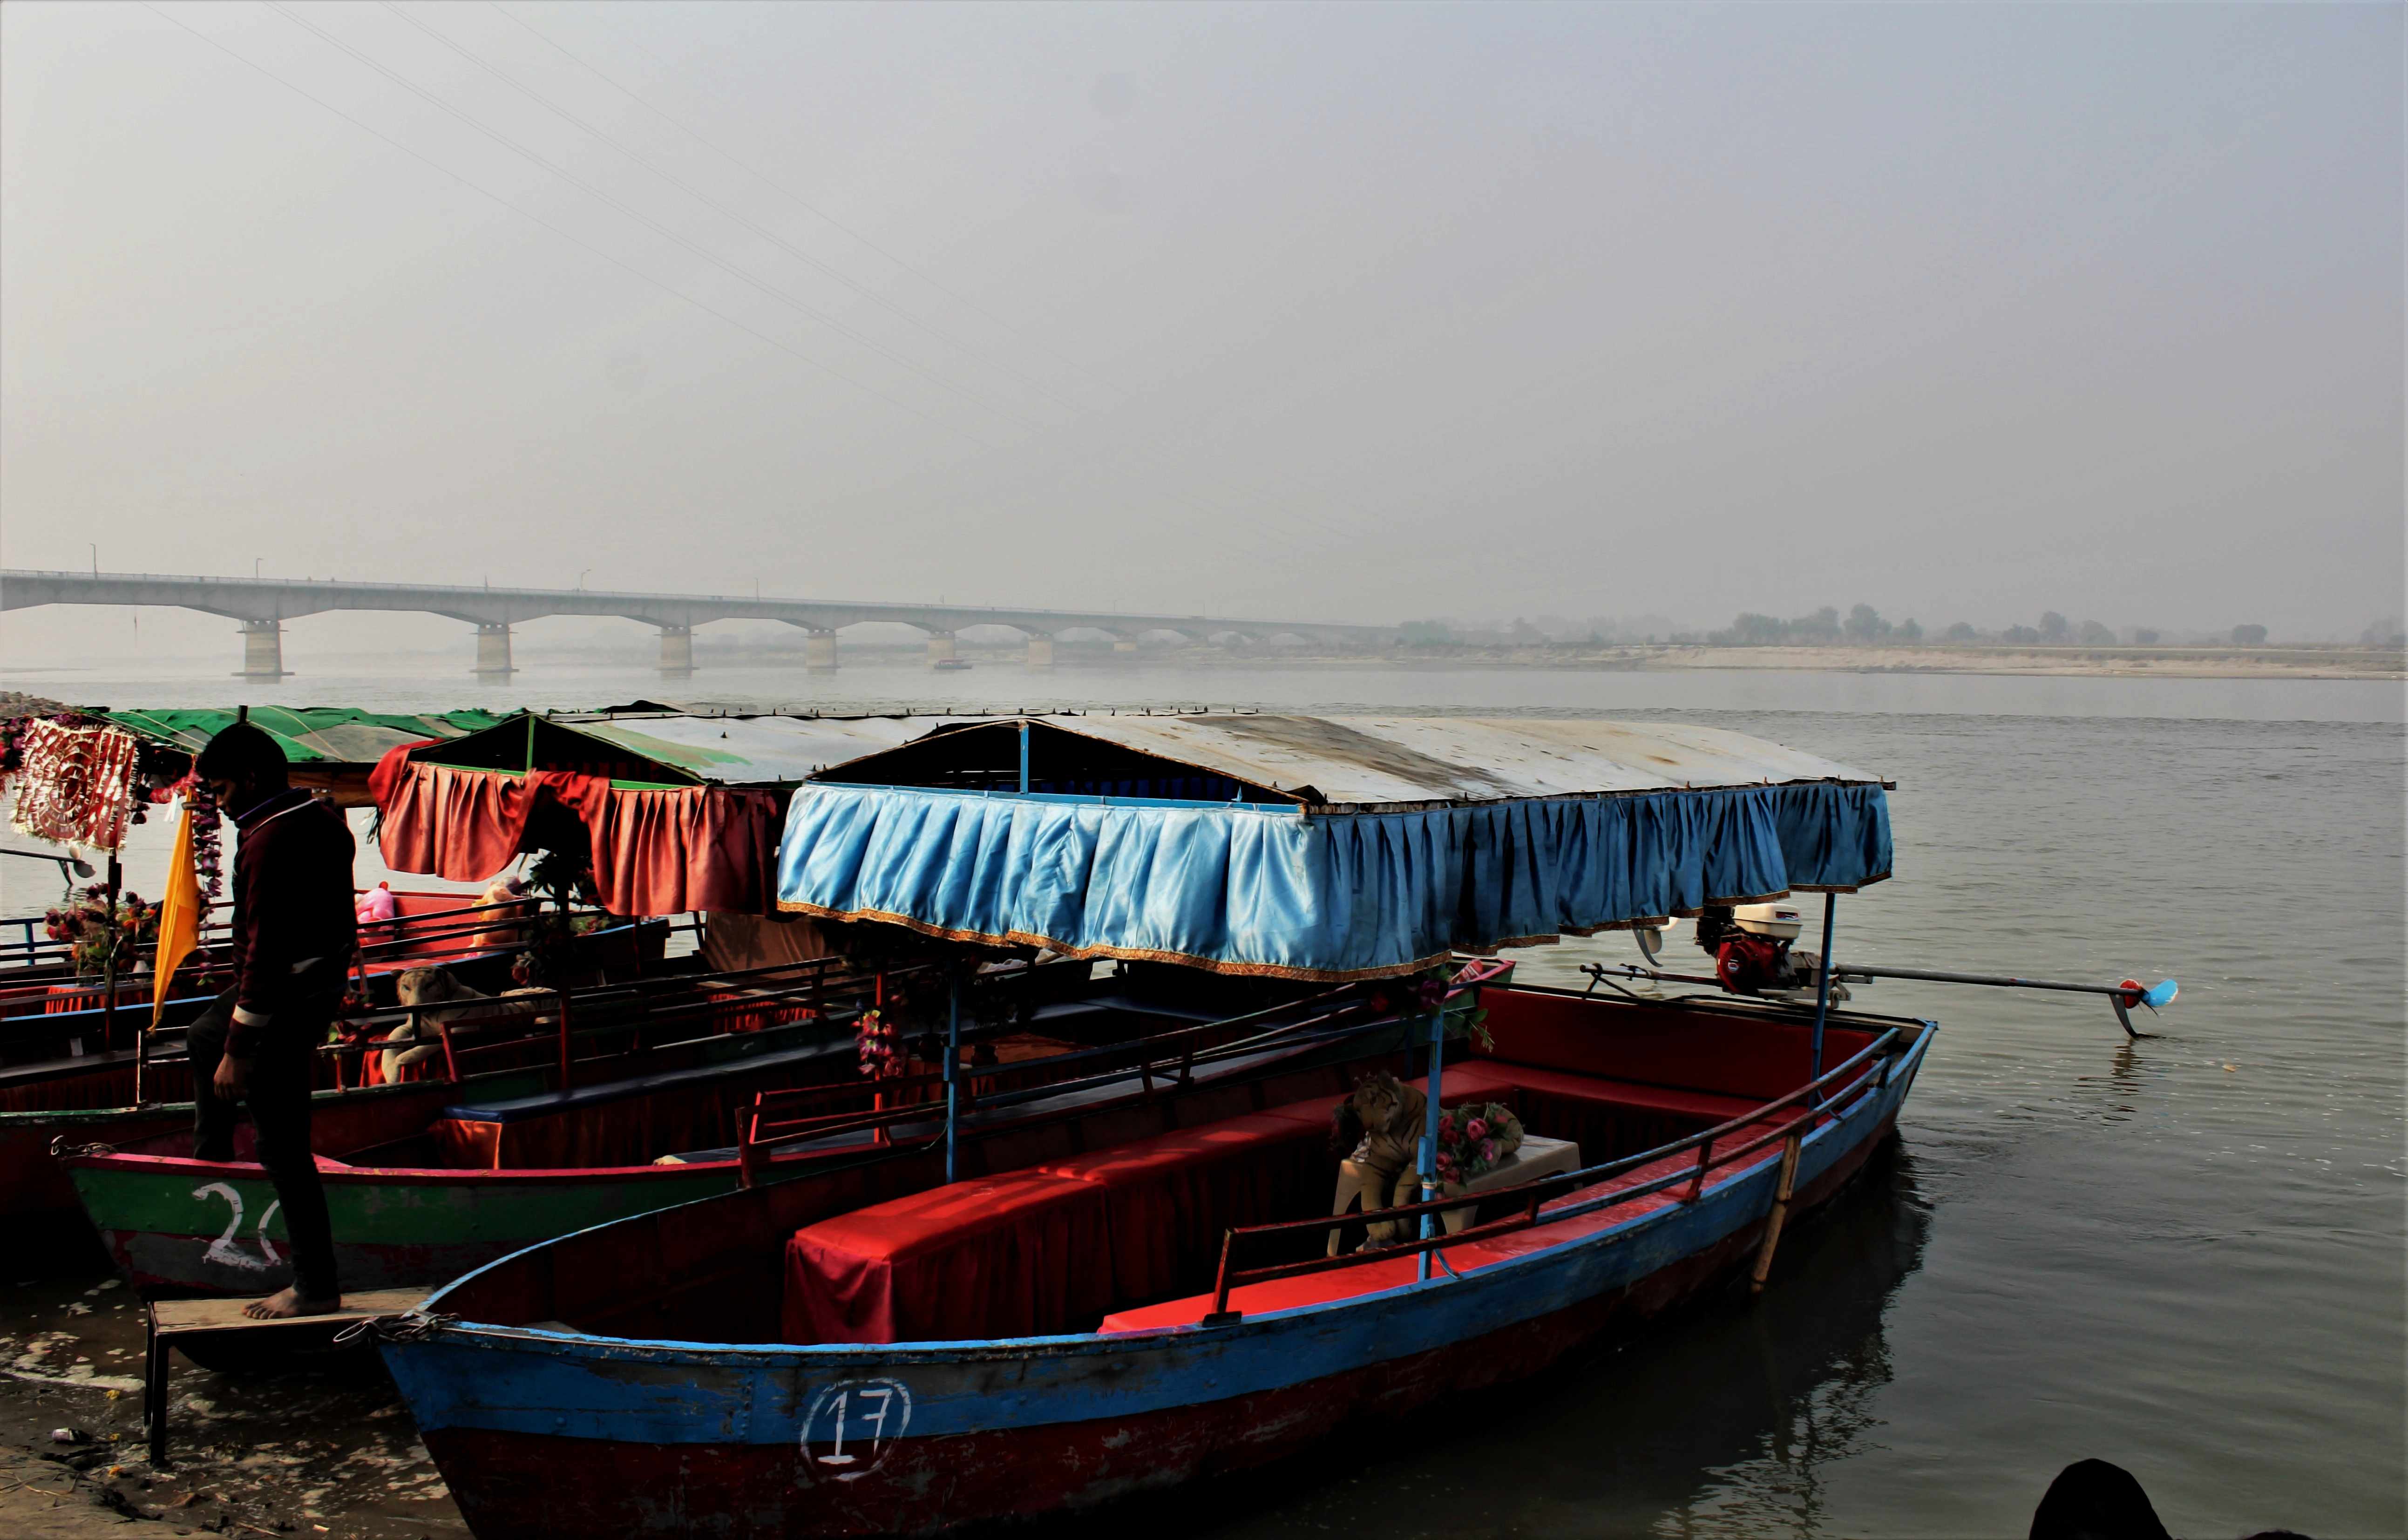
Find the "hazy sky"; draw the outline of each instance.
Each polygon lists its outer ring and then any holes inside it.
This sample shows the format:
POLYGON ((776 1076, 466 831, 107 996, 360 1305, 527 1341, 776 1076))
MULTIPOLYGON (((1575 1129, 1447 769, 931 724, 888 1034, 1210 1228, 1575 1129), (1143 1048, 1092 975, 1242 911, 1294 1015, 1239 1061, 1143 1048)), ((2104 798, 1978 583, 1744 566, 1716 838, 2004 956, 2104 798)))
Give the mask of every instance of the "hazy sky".
POLYGON ((1661 613, 1701 622, 1870 600, 1890 614, 2003 626, 2051 608, 2116 623, 2343 635, 2402 608, 2402 9, 2399 7, 1480 7, 36 4, 0 8, 0 560, 16 565, 159 570, 312 575, 1163 609, 1351 620, 1661 613))

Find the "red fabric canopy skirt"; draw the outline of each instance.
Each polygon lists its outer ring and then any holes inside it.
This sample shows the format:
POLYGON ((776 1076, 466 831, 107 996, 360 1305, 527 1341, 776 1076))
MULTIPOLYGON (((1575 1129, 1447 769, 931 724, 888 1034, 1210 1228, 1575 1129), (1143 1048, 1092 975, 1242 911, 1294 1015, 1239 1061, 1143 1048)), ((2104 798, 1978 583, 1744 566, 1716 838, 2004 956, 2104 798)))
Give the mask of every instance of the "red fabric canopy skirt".
POLYGON ((383 860, 391 870, 466 882, 487 881, 523 853, 529 818, 547 797, 578 815, 590 835, 595 885, 604 910, 624 916, 668 915, 701 911, 762 914, 773 908, 775 856, 787 798, 784 792, 709 786, 652 790, 612 788, 608 779, 568 771, 498 772, 409 762, 408 745, 388 752, 370 779, 381 817, 378 838, 383 860))

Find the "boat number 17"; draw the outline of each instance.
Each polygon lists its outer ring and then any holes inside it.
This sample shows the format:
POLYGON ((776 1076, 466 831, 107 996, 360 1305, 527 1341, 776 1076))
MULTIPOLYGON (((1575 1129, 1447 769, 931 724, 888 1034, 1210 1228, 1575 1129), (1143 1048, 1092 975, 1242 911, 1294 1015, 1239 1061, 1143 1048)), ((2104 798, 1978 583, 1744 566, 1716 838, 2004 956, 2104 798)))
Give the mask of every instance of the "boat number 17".
POLYGON ((849 1482, 875 1469, 893 1444, 907 1432, 912 1411, 909 1390, 899 1380, 879 1379, 838 1382, 818 1392, 803 1423, 800 1445, 807 1470, 812 1475, 849 1482))

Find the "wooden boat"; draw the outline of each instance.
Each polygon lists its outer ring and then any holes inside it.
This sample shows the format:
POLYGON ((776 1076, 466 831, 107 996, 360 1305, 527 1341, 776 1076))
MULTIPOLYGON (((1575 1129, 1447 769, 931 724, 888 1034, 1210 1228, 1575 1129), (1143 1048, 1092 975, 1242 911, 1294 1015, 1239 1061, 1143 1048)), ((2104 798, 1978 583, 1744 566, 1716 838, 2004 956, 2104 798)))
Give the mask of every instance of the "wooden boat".
POLYGON ((897 926, 965 949, 1036 943, 1073 956, 1144 958, 1191 971, 1379 987, 1427 1030, 1412 1055, 1366 1028, 1353 1051, 1018 1129, 977 1147, 856 1160, 578 1232, 499 1260, 438 1291, 390 1331, 383 1352, 458 1503, 483 1538, 599 1533, 816 1536, 925 1533, 1035 1517, 1284 1457, 1345 1426, 1523 1377, 1770 1257, 1788 1216, 1827 1202, 1888 1134, 1932 1038, 1931 1024, 1762 1001, 1609 1000, 1502 986, 1470 953, 1802 889, 1850 890, 1889 873, 1885 784, 1858 770, 1718 729, 1599 723, 1202 715, 1033 718, 962 725, 835 768, 793 795, 779 855, 779 907, 839 921, 897 926), (1392 1185, 1414 1093, 1354 1076, 1420 1070, 1425 1101, 1416 1179, 1435 1202, 1387 1208, 1371 1235, 1398 1245, 1346 1251, 1349 1194, 1392 1185), (1445 1141, 1509 1113, 1545 1157, 1448 1187, 1445 1141), (1343 1161, 1330 1144, 1336 1109, 1376 1096, 1382 1132, 1343 1161))
MULTIPOLYGON (((567 990, 531 998, 523 1014, 482 1021, 477 1035, 424 1067, 423 1077, 392 1085, 371 1083, 366 1067, 385 1045, 381 1034, 413 1015, 406 1007, 380 1006, 362 1017, 359 1041, 322 1047, 314 1116, 316 1136, 327 1148, 357 1148, 405 1138, 463 1097, 500 1100, 536 1095, 640 1072, 679 1069, 703 1051, 684 1044, 813 1016, 824 1007, 850 1005, 869 984, 832 958, 735 972, 697 973, 656 971, 638 979, 567 990)), ((90 1245, 92 1234, 74 1185, 53 1151, 92 1148, 188 1148, 194 1108, 189 1101, 130 1102, 133 1052, 123 1049, 86 1073, 55 1073, 59 1060, 0 1071, 0 1212, 20 1233, 57 1245, 90 1245)), ((155 1095, 190 1094, 187 1067, 170 1033, 163 1057, 147 1066, 155 1095)), ((749 1044, 725 1051, 742 1056, 762 1051, 749 1044)))
POLYGON ((1568 1175, 1486 1194, 1469 1229, 1385 1250, 1321 1256, 1336 1160, 1325 1138, 1352 1072, 1400 1062, 1390 1053, 1182 1092, 1077 1120, 947 1187, 928 1156, 855 1165, 590 1229, 500 1260, 440 1290, 382 1351, 473 1531, 485 1540, 577 1534, 844 1535, 935 1533, 979 1521, 1028 1518, 1277 1460, 1364 1419, 1404 1417, 1440 1396, 1508 1384, 1766 1260, 1781 1227, 1828 1201, 1891 1131, 1933 1034, 1928 1022, 1834 1013, 1827 1029, 1832 1069, 1808 1075, 1812 1012, 1700 1000, 1651 1003, 1493 986, 1482 995, 1492 1040, 1445 1068, 1440 1097, 1508 1101, 1531 1133, 1576 1142, 1585 1165, 1568 1175))
MULTIPOLYGON (((338 1099, 319 1112, 313 1132, 334 1222, 338 1272, 347 1288, 432 1286, 509 1252, 575 1229, 732 1190, 747 1180, 776 1180, 836 1160, 896 1154, 942 1133, 927 1104, 936 1075, 871 1083, 859 1076, 853 1023, 881 983, 856 974, 813 995, 813 1023, 684 1043, 563 1092, 532 1071, 395 1096, 338 1099), (755 1153, 751 1138, 792 1129, 781 1150, 755 1153)), ((270 1181, 254 1162, 190 1159, 188 1132, 178 1130, 65 1156, 62 1165, 120 1273, 144 1295, 248 1292, 281 1286, 290 1273, 270 1181)), ((990 1013, 1005 1019, 965 1036, 959 1053, 985 1099, 1167 1054, 1171 1059, 1278 1028, 1280 1010, 1194 1024, 1196 1002, 1150 996, 1146 971, 1096 980, 1084 963, 1012 970, 984 981, 984 992, 1010 996, 990 1013), (1182 1028, 1165 1040, 1144 1035, 1174 1022, 1182 1028)), ((967 1124, 973 1144, 1052 1111, 1042 1100, 981 1112, 967 1124)), ((1138 1072, 1122 1070, 1135 1096, 1138 1072)))

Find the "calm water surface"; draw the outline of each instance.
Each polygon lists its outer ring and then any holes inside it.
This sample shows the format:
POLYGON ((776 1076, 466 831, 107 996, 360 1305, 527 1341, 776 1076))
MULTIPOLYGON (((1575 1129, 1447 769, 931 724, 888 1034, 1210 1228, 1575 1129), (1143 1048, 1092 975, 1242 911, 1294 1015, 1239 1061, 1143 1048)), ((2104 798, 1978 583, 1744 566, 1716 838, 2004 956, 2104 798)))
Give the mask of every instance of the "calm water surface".
MULTIPOLYGON (((119 705, 331 702, 413 709, 477 703, 589 704, 650 696, 808 707, 1235 704, 1328 712, 1565 712, 1705 721, 1787 742, 1893 776, 1898 877, 1839 906, 1842 958, 2089 979, 2175 974, 2184 991, 2151 1040, 2127 1046, 2103 1003, 1889 981, 1858 995, 1869 1008, 1937 1017, 1943 1030, 1907 1109, 1899 1152, 1824 1221, 1795 1235, 1762 1302, 1709 1301, 1603 1361, 1536 1387, 1507 1389, 1303 1469, 1210 1489, 1145 1519, 1146 1528, 1237 1540, 1278 1540, 1372 1527, 1392 1536, 2020 1535, 2047 1480, 2068 1461, 2098 1455, 2134 1470, 2174 1533, 2204 1538, 2282 1525, 2325 1539, 2405 1532, 2403 1147, 2403 713, 2399 685, 2341 683, 1295 669, 1198 671, 850 669, 828 681, 771 668, 714 669, 673 687, 640 670, 530 671, 506 690, 380 671, 371 661, 265 690, 197 669, 184 677, 18 676, 0 684, 119 705)), ((1580 961, 1637 959, 1628 941, 1612 936, 1525 953, 1526 977, 1575 984, 1580 961)), ((0 896, 18 914, 55 892, 31 863, 8 863, 0 896)), ((128 858, 137 887, 161 861, 148 839, 128 858)))

